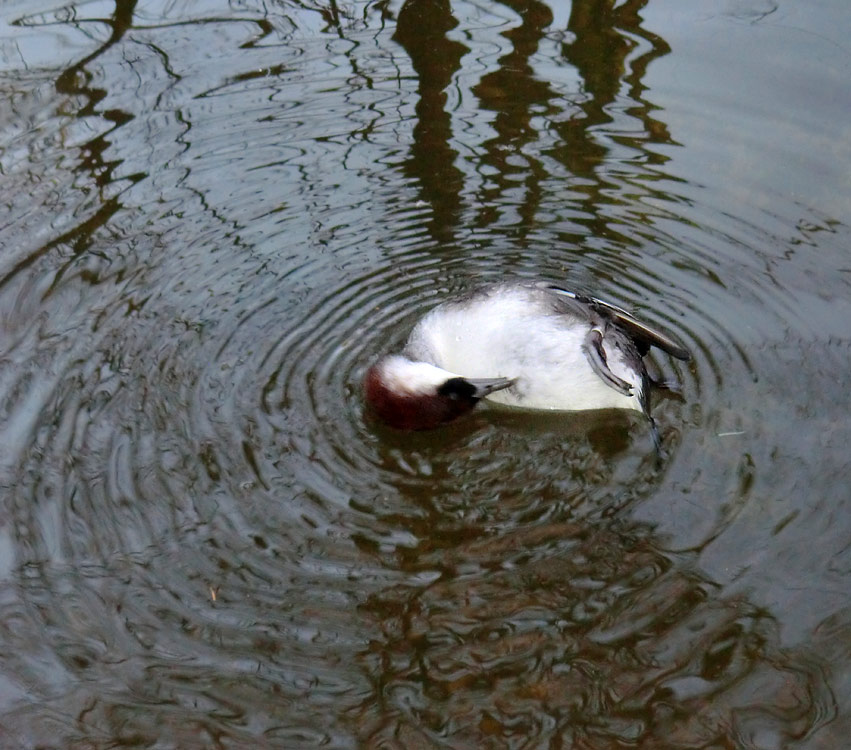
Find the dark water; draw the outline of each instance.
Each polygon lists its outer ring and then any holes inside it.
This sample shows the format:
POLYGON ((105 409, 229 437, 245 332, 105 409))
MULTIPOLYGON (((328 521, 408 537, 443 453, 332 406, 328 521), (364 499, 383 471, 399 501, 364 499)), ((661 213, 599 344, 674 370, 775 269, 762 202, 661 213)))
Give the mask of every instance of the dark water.
POLYGON ((849 482, 851 315, 851 51, 846 0, 574 1, 447 2, 52 2, 11 0, 0 18, 0 747, 43 748, 839 748, 851 731, 851 526, 849 482), (695 353, 690 366, 659 365, 682 382, 682 397, 661 396, 654 408, 667 451, 657 465, 645 426, 625 415, 538 416, 487 409, 440 432, 406 437, 378 427, 363 414, 358 381, 369 360, 403 340, 416 317, 445 296, 505 276, 543 276, 603 295, 674 331, 695 353))

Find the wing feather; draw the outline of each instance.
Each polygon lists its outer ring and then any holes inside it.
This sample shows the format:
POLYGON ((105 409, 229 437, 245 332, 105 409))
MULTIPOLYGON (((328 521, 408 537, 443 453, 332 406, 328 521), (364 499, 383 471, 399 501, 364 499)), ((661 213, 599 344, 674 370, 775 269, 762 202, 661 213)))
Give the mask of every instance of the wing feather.
POLYGON ((683 361, 688 361, 692 358, 690 352, 669 334, 637 319, 630 313, 620 307, 591 296, 574 293, 552 284, 543 281, 538 287, 556 295, 576 313, 577 306, 584 305, 603 317, 611 321, 633 339, 639 347, 640 352, 643 356, 652 345, 672 356, 683 361))

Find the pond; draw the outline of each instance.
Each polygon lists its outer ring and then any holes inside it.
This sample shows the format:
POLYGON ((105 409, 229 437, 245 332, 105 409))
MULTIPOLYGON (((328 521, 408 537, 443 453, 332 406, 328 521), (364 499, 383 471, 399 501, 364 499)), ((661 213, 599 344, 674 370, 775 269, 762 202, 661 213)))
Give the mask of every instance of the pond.
POLYGON ((8 0, 0 15, 0 746, 30 748, 807 748, 841 748, 851 732, 851 494, 849 488, 851 313, 851 51, 847 0, 573 0, 352 0, 79 1, 8 0), (656 359, 681 392, 655 395, 653 411, 664 445, 658 461, 641 417, 615 413, 538 414, 486 406, 443 429, 411 435, 380 426, 364 409, 360 379, 374 358, 401 346, 417 317, 445 298, 502 278, 547 279, 609 300, 674 333, 694 354, 690 363, 656 359))

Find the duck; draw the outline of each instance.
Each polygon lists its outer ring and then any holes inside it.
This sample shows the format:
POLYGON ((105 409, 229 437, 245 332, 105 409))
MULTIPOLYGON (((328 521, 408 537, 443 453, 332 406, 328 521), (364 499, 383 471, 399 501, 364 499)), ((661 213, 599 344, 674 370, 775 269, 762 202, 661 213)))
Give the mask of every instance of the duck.
POLYGON ((590 295, 573 292, 547 281, 516 281, 489 285, 436 305, 415 324, 401 353, 384 355, 367 369, 364 379, 365 402, 379 421, 399 430, 425 430, 437 428, 470 413, 481 400, 529 410, 566 411, 621 409, 640 411, 648 421, 657 451, 661 442, 650 409, 650 386, 668 387, 650 376, 644 359, 652 346, 681 361, 690 361, 691 354, 673 335, 641 321, 620 307, 590 295))

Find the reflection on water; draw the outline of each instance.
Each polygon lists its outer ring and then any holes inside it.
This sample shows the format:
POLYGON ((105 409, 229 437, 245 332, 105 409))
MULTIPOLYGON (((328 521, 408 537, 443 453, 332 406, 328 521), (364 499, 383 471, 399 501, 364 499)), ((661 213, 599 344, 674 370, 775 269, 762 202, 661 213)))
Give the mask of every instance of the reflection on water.
POLYGON ((422 198, 430 207, 434 217, 427 225, 437 241, 451 242, 461 219, 461 192, 463 188, 463 173, 455 166, 459 152, 452 147, 452 122, 447 106, 448 99, 447 90, 460 66, 463 55, 470 50, 446 34, 459 24, 452 15, 449 0, 404 3, 399 12, 393 39, 404 47, 415 73, 418 99, 415 106, 415 122, 409 156, 404 162, 404 170, 420 187, 422 198))
MULTIPOLYGON (((634 745, 690 747, 710 746, 720 738, 771 739, 774 747, 807 733, 831 696, 811 693, 825 688, 817 666, 799 655, 779 649, 775 621, 743 599, 725 599, 711 583, 695 574, 685 558, 675 562, 653 550, 645 533, 632 526, 559 523, 507 535, 498 541, 457 545, 452 556, 453 574, 425 589, 412 587, 386 591, 366 604, 381 623, 381 635, 366 654, 367 665, 379 680, 385 700, 379 713, 373 704, 365 709, 381 741, 448 734, 467 746, 482 746, 492 739, 522 746, 531 736, 544 745, 604 748, 634 745), (484 576, 470 570, 471 565, 490 569, 484 576), (536 560, 536 551, 548 550, 536 560)), ((416 746, 411 740, 400 740, 399 746, 416 746)))
POLYGON ((9 747, 353 747, 814 748, 839 746, 850 728, 849 573, 844 372, 849 356, 846 192, 849 143, 836 102, 847 101, 849 56, 837 34, 844 5, 825 0, 804 18, 792 7, 593 0, 538 2, 78 3, 63 7, 17 0, 4 6, 0 31, 0 93, 8 104, 0 129, 0 739, 9 747), (486 408, 434 434, 403 435, 375 425, 363 412, 358 382, 371 359, 403 342, 415 318, 446 295, 507 274, 544 277, 593 290, 676 332, 697 355, 691 366, 663 363, 684 390, 680 398, 661 393, 654 410, 668 452, 659 466, 641 422, 627 414, 531 415, 486 408))

